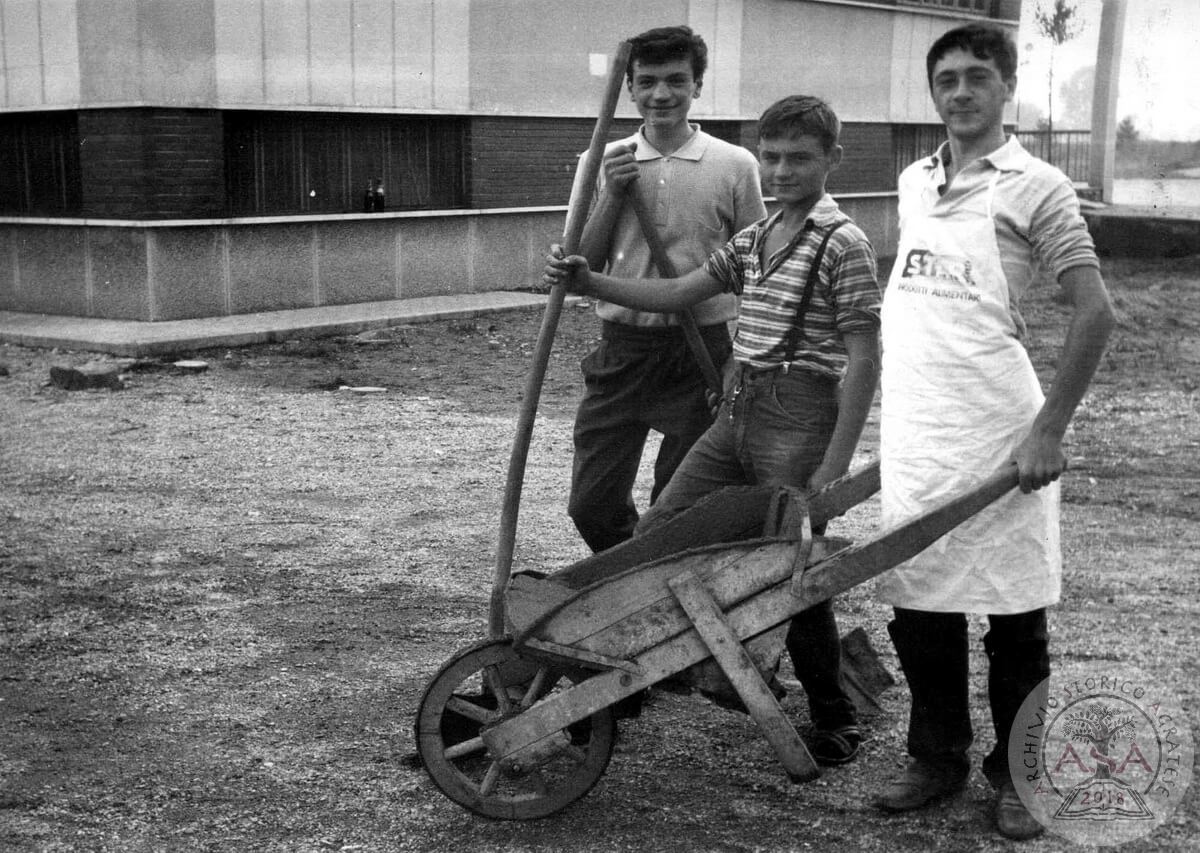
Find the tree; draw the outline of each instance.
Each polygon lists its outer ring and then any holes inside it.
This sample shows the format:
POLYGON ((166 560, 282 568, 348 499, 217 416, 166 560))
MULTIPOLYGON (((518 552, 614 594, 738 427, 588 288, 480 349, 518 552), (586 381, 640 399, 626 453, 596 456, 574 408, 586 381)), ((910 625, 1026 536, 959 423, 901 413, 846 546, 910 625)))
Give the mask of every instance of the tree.
POLYGON ((1023 100, 1018 102, 1017 108, 1018 126, 1020 130, 1037 129, 1043 129, 1045 122, 1043 106, 1023 100))
POLYGON ((1053 132, 1054 53, 1056 48, 1064 44, 1078 34, 1079 24, 1077 17, 1077 6, 1065 0, 1055 0, 1049 10, 1040 1, 1035 8, 1034 19, 1039 33, 1051 41, 1051 50, 1048 77, 1047 105, 1048 131, 1053 132))
POLYGON ((1075 71, 1059 89, 1059 96, 1062 107, 1062 111, 1060 124, 1069 129, 1085 130, 1091 127, 1092 104, 1096 75, 1095 66, 1084 66, 1075 71))
POLYGON ((1126 149, 1139 139, 1140 133, 1136 128, 1133 117, 1131 116, 1125 116, 1117 126, 1116 131, 1116 144, 1119 149, 1126 149))

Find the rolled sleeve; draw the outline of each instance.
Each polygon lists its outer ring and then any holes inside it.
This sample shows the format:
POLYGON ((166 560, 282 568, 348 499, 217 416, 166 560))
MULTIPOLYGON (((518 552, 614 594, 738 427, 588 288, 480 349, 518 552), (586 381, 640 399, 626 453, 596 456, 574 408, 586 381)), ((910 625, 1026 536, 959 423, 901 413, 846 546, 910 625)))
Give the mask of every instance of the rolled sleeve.
POLYGON ((882 294, 878 281, 876 256, 869 242, 864 237, 848 244, 839 254, 832 278, 834 283, 831 295, 836 327, 840 333, 868 332, 879 329, 882 294))
POLYGON ((730 241, 712 253, 704 264, 705 271, 722 284, 724 293, 742 294, 745 279, 743 264, 735 239, 730 241))
POLYGON ((1043 266, 1057 278, 1068 269, 1081 266, 1100 267, 1092 237, 1081 214, 1077 196, 1074 189, 1069 183, 1061 182, 1043 199, 1034 212, 1030 224, 1030 239, 1035 256, 1039 258, 1043 266))

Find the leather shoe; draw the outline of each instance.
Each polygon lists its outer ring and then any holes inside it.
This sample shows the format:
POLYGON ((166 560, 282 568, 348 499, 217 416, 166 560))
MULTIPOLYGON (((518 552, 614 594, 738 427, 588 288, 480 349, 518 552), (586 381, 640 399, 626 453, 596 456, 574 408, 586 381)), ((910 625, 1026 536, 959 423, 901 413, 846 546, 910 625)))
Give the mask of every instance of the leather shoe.
POLYGON ((901 775, 872 800, 872 805, 885 811, 900 812, 916 809, 962 790, 966 784, 967 772, 943 769, 914 759, 901 775))
POLYGON ((838 766, 850 763, 857 757, 863 738, 860 728, 854 723, 830 729, 821 729, 814 732, 810 749, 813 758, 820 764, 826 766, 838 766))
POLYGON ((1001 835, 1011 839, 1020 840, 1032 839, 1044 833, 1045 827, 1036 820, 1021 800, 1011 781, 1002 786, 997 797, 994 809, 994 817, 997 828, 1001 835))

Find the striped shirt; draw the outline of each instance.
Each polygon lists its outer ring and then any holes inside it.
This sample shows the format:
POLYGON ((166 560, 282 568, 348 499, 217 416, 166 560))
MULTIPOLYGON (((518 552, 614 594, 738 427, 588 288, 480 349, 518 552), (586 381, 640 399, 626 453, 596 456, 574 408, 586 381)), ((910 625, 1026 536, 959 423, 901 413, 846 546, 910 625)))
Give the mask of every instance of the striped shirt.
POLYGON ((736 362, 758 368, 777 366, 786 360, 791 327, 795 323, 809 269, 821 242, 830 227, 839 222, 846 222, 832 234, 821 263, 820 274, 805 316, 791 365, 839 379, 849 360, 841 337, 847 333, 874 331, 879 327, 882 293, 878 282, 874 250, 862 230, 843 213, 827 193, 813 207, 798 243, 763 263, 762 250, 767 235, 782 213, 760 221, 737 233, 728 244, 712 254, 704 266, 707 272, 725 285, 726 290, 742 296, 733 353, 736 362))

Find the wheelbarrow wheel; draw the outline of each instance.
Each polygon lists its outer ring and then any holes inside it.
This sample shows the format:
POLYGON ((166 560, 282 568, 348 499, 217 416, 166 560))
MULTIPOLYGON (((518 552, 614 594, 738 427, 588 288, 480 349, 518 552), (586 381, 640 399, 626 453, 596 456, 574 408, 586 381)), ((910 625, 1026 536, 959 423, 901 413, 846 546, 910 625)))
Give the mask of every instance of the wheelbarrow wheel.
POLYGON ((494 759, 480 736, 484 728, 527 711, 535 702, 587 677, 585 672, 568 671, 519 657, 508 640, 488 640, 464 649, 442 666, 425 690, 419 706, 415 727, 417 748, 426 772, 444 795, 473 812, 494 819, 528 820, 549 816, 586 795, 604 773, 615 745, 616 728, 612 711, 606 708, 548 738, 528 767, 494 759))

